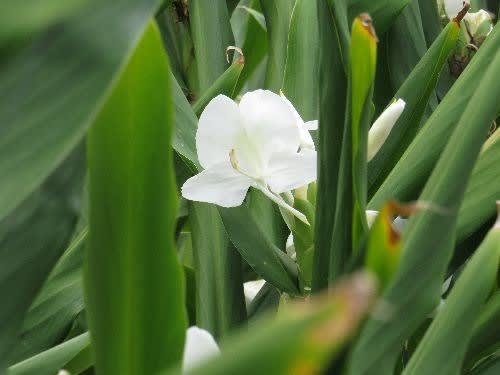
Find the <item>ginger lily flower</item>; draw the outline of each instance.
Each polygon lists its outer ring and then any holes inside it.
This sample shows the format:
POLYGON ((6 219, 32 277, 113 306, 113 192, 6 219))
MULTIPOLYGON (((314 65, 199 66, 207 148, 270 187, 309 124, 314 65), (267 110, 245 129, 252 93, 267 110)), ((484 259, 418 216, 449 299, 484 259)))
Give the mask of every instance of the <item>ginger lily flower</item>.
POLYGON ((206 360, 221 353, 218 346, 211 334, 205 330, 194 326, 187 329, 183 358, 183 370, 184 372, 195 367, 206 360))
POLYGON ((368 151, 367 156, 368 162, 372 159, 380 149, 404 110, 406 103, 401 99, 398 100, 389 105, 377 119, 373 124, 369 131, 368 142, 368 151))
POLYGON ((290 109, 294 115, 296 122, 300 132, 300 146, 301 150, 309 149, 311 150, 315 150, 315 146, 312 138, 309 131, 318 129, 318 120, 314 120, 305 122, 304 121, 293 105, 286 97, 282 91, 280 91, 280 95, 287 104, 290 109))
POLYGON ((274 202, 291 213, 299 219, 307 223, 305 216, 285 202, 279 194, 292 190, 316 180, 316 152, 312 150, 299 150, 301 143, 300 130, 296 123, 295 115, 286 102, 278 95, 266 90, 257 90, 244 94, 239 104, 224 95, 217 96, 208 104, 200 117, 196 138, 196 144, 199 161, 204 170, 186 181, 182 188, 183 197, 190 200, 213 203, 223 207, 233 207, 241 205, 250 187, 258 189, 274 202))

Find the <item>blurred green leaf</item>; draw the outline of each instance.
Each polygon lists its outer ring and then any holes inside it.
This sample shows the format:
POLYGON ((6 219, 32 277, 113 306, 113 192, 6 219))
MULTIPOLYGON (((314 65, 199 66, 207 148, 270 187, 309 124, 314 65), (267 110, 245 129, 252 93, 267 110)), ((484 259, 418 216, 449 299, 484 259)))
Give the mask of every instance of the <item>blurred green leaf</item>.
POLYGON ((419 0, 418 2, 419 4, 422 24, 427 46, 431 47, 430 46, 441 32, 442 28, 438 11, 438 5, 437 1, 419 0))
POLYGON ((104 373, 132 374, 157 372, 182 359, 186 320, 182 273, 174 246, 174 235, 177 201, 172 159, 169 149, 173 125, 173 102, 170 71, 159 32, 153 23, 147 29, 112 93, 90 130, 88 137, 89 193, 90 208, 88 245, 85 260, 84 282, 86 297, 86 310, 92 337, 97 371, 104 373))
MULTIPOLYGON (((311 374, 318 373, 326 367, 331 359, 341 351, 348 339, 354 335, 373 298, 374 287, 370 279, 363 275, 357 275, 342 282, 333 289, 327 298, 313 300, 289 307, 272 320, 264 319, 257 322, 252 326, 252 330, 228 339, 221 344, 221 355, 186 373, 191 375, 232 374, 248 375, 255 374, 273 374, 277 375, 296 374, 311 374)), ((172 370, 171 374, 179 374, 172 370)))
POLYGON ((406 319, 374 318, 369 318, 352 352, 350 374, 386 374, 392 371, 405 341, 425 319, 439 301, 443 281, 448 263, 452 255, 457 216, 467 183, 485 137, 498 110, 498 102, 496 98, 500 95, 500 87, 494 78, 500 76, 500 54, 495 54, 484 73, 476 77, 479 81, 472 96, 463 111, 457 125, 428 181, 419 199, 421 210, 410 219, 403 234, 403 243, 401 263, 393 280, 382 297, 394 313, 406 319), (476 103, 483 103, 479 107, 476 103))
POLYGON ((500 226, 492 229, 466 266, 443 305, 424 336, 403 373, 404 375, 419 374, 456 374, 460 372, 466 349, 473 332, 473 326, 482 306, 495 285, 500 263, 500 226))
POLYGON ((400 201, 408 201, 416 198, 442 152, 449 138, 465 110, 480 82, 480 78, 491 64, 498 51, 497 47, 500 42, 500 25, 497 24, 468 66, 431 116, 427 121, 369 202, 369 207, 380 207, 387 199, 396 199, 400 201))
POLYGON ((268 53, 269 57, 267 63, 267 67, 265 87, 274 92, 278 92, 282 88, 286 59, 288 34, 291 16, 295 0, 284 0, 276 1, 260 0, 261 6, 266 22, 268 42, 268 53))
POLYGON ((0 185, 0 219, 4 217, 40 185, 43 181, 64 159, 83 137, 88 126, 101 106, 114 82, 125 58, 129 55, 157 5, 157 0, 124 0, 119 2, 93 2, 62 24, 55 30, 45 33, 3 65, 0 74, 0 91, 2 95, 0 102, 0 175, 7 176, 0 185))
POLYGON ((35 374, 40 375, 54 375, 83 350, 89 346, 90 342, 90 337, 88 333, 83 334, 41 353, 22 362, 16 364, 9 368, 8 375, 31 375, 35 374))
MULTIPOLYGON (((370 191, 375 192, 400 159, 403 153, 419 131, 423 115, 430 98, 435 98, 434 91, 441 71, 456 44, 460 30, 456 22, 450 22, 410 74, 395 95, 395 99, 403 99, 406 105, 403 113, 390 132, 389 136, 375 156, 369 163, 368 176, 370 191)), ((379 208, 371 201, 370 208, 379 208)), ((383 204, 382 200, 376 200, 376 204, 383 204)))
POLYGON ((288 38, 287 53, 283 85, 282 89, 287 98, 292 102, 299 113, 305 121, 316 120, 318 115, 318 110, 319 48, 319 38, 317 1, 301 0, 297 0, 293 9, 288 38))
POLYGON ((499 373, 500 369, 500 357, 498 356, 493 356, 493 357, 483 363, 482 363, 475 368, 467 374, 474 375, 496 375, 499 373))
POLYGON ((317 197, 315 227, 315 248, 314 252, 312 290, 316 291, 327 287, 329 278, 331 257, 335 257, 332 262, 337 265, 343 264, 348 259, 338 257, 344 255, 332 253, 332 237, 337 201, 338 174, 339 170, 346 109, 346 101, 347 81, 344 66, 344 59, 348 59, 343 53, 341 40, 342 24, 339 20, 346 15, 339 12, 334 12, 327 0, 318 0, 319 48, 319 59, 320 63, 319 78, 319 124, 317 197))
POLYGON ((193 41, 197 67, 200 93, 204 92, 223 74, 227 67, 226 56, 226 48, 234 44, 234 38, 232 33, 227 5, 225 0, 213 0, 209 1, 201 0, 191 0, 188 2, 191 31, 193 41))

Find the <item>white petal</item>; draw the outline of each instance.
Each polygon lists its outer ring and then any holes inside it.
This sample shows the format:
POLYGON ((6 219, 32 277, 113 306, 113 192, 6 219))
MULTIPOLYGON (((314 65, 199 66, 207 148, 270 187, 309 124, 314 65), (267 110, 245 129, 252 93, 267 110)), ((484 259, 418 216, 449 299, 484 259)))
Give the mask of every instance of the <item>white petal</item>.
POLYGON ((444 0, 444 6, 445 12, 449 19, 454 19, 463 8, 463 0, 444 0))
POLYGON ((233 207, 241 205, 253 180, 245 176, 233 169, 229 163, 221 163, 205 170, 187 180, 182 187, 182 196, 188 200, 213 203, 223 207, 233 207))
POLYGON ((185 371, 194 367, 206 360, 219 354, 220 352, 217 344, 211 334, 207 331, 194 326, 187 330, 183 359, 183 370, 185 371))
POLYGON ((371 210, 366 210, 365 213, 369 229, 370 228, 371 228, 377 217, 379 213, 379 211, 371 210))
POLYGON ((219 95, 211 100, 202 113, 200 118, 196 135, 196 145, 199 162, 205 169, 222 162, 229 160, 229 151, 234 148, 236 139, 243 129, 238 106, 233 100, 223 95, 219 95))
POLYGON ((303 151, 303 149, 315 150, 315 145, 311 135, 310 135, 309 131, 304 128, 303 127, 300 131, 300 136, 301 138, 300 143, 300 147, 303 151))
POLYGON ((247 304, 251 302, 256 296, 265 283, 265 280, 256 280, 254 281, 250 281, 243 283, 244 293, 247 304))
POLYGON ((280 96, 286 104, 290 110, 293 114, 296 121, 296 124, 300 127, 302 127, 304 123, 303 119, 302 118, 291 102, 284 94, 280 89, 280 96))
POLYGON ((311 150, 305 150, 299 153, 290 153, 280 152, 272 155, 269 165, 268 173, 266 177, 266 182, 274 193, 279 193, 289 191, 308 184, 316 180, 317 176, 316 163, 316 152, 311 150))
POLYGON ((307 130, 317 130, 318 128, 318 120, 311 120, 313 121, 309 121, 305 122, 303 128, 307 130))
POLYGON ((382 146, 392 129, 404 110, 406 103, 402 99, 398 99, 397 101, 389 105, 374 123, 369 131, 368 142, 368 149, 367 158, 369 162, 376 154, 382 146))
POLYGON ((264 90, 256 90, 243 95, 239 107, 244 126, 248 135, 252 140, 262 158, 264 165, 268 160, 273 152, 286 151, 297 151, 300 144, 300 135, 294 114, 282 98, 278 95, 270 91, 264 90))
POLYGON ((490 22, 490 31, 493 27, 492 22, 492 18, 490 14, 482 9, 476 12, 467 13, 463 20, 467 23, 469 32, 474 36, 483 22, 490 22))

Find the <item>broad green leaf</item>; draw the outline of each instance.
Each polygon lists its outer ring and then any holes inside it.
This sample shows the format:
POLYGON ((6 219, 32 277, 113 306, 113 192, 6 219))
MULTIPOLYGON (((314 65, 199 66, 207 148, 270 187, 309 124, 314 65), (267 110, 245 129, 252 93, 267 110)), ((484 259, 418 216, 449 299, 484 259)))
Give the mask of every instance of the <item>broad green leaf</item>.
POLYGON ((182 272, 174 245, 174 232, 177 209, 177 199, 170 142, 173 129, 173 101, 170 71, 160 35, 155 25, 151 24, 147 29, 116 86, 90 130, 88 137, 89 193, 89 232, 85 259, 84 282, 86 297, 86 311, 92 338, 97 371, 107 374, 147 374, 157 372, 182 359, 186 320, 182 272))
POLYGON ((376 36, 368 15, 361 15, 354 20, 352 27, 349 79, 349 88, 347 92, 347 106, 340 164, 336 209, 330 247, 331 251, 329 263, 329 282, 334 281, 345 272, 346 260, 358 249, 361 240, 368 230, 365 213, 367 188, 366 180, 367 162, 367 146, 368 130, 372 112, 371 107, 376 65, 376 36))
POLYGON ((282 90, 287 97, 294 105, 297 110, 305 121, 316 120, 318 115, 318 105, 319 51, 318 8, 317 1, 301 0, 297 0, 293 9, 288 38, 287 53, 283 85, 282 90))
POLYGON ((225 0, 189 0, 189 11, 190 23, 199 82, 199 89, 200 93, 204 92, 223 74, 227 67, 226 56, 226 48, 234 44, 234 38, 232 33, 227 5, 225 0))
MULTIPOLYGON (((406 201, 415 199, 436 163, 465 109, 471 101, 472 97, 480 82, 480 78, 491 64, 497 53, 500 40, 500 25, 497 24, 468 66, 450 90, 438 107, 424 125, 370 201, 368 206, 372 208, 380 207, 387 199, 396 199, 400 201, 406 201)), ((494 98, 494 96, 489 96, 488 101, 494 98)))
POLYGON ((434 41, 441 32, 442 29, 437 5, 437 1, 419 0, 418 2, 419 4, 423 29, 426 41, 428 46, 431 46, 434 41))
POLYGON ((203 110, 210 101, 212 99, 217 95, 222 94, 232 98, 234 98, 236 94, 236 85, 243 69, 245 61, 244 56, 239 56, 235 62, 210 86, 193 105, 193 110, 198 117, 200 116, 203 110))
MULTIPOLYGON (((236 374, 244 375, 263 374, 285 375, 290 374, 317 374, 326 368, 332 358, 339 354, 345 344, 355 333, 373 298, 374 286, 371 279, 363 275, 356 275, 336 286, 327 297, 319 298, 287 307, 276 319, 264 319, 254 323, 251 330, 230 338, 221 344, 221 355, 188 372, 189 375, 236 374)), ((168 374, 179 374, 178 369, 168 374)))
POLYGON ((464 364, 464 369, 469 369, 481 359, 494 353, 500 348, 500 331, 498 328, 498 323, 500 320, 500 292, 496 291, 490 298, 486 304, 482 309, 474 324, 469 344, 467 348, 464 364))
POLYGON ((60 369, 64 368, 66 364, 74 358, 83 350, 89 346, 90 342, 90 337, 88 333, 85 333, 39 354, 14 365, 8 369, 8 375, 31 375, 35 374, 40 375, 52 375, 58 373, 60 369))
POLYGON ((57 263, 36 299, 34 301, 26 315, 21 332, 20 342, 13 354, 12 360, 16 362, 27 358, 50 348, 64 339, 74 320, 82 311, 84 307, 82 274, 83 250, 88 231, 86 227, 79 231, 57 263))
POLYGON ((376 30, 381 34, 386 32, 399 14, 412 0, 388 0, 384 1, 362 0, 347 0, 350 19, 354 19, 357 15, 364 12, 368 13, 372 16, 376 30))
POLYGON ((246 202, 239 207, 231 208, 219 208, 227 234, 242 256, 255 272, 280 290, 293 295, 299 294, 298 290, 297 271, 295 263, 280 249, 284 247, 284 238, 281 242, 281 248, 276 240, 282 230, 275 218, 276 213, 272 214, 268 209, 267 198, 263 198, 260 192, 251 191, 247 197, 246 202))
MULTIPOLYGON (((332 254, 332 237, 337 201, 336 201, 343 133, 344 117, 346 110, 346 101, 347 81, 343 62, 349 57, 343 57, 340 36, 342 26, 338 19, 343 15, 333 11, 327 0, 318 0, 319 52, 320 69, 319 74, 319 122, 317 198, 315 226, 315 248, 314 252, 312 288, 313 292, 327 287, 331 256, 339 257, 343 254, 332 254)), ((336 258, 335 264, 343 264, 347 259, 336 258)))
POLYGON ((12 361, 10 357, 18 347, 20 333, 25 315, 57 260, 63 252, 72 233, 77 219, 85 171, 83 149, 79 147, 47 180, 41 187, 9 215, 0 221, 0 296, 4 302, 0 309, 0 374, 12 361))
POLYGON ((266 22, 268 42, 268 56, 265 87, 272 91, 277 92, 282 88, 286 59, 288 34, 291 16, 295 0, 284 0, 276 1, 260 0, 262 9, 266 22))
POLYGON ((134 47, 147 22, 157 7, 157 0, 138 1, 132 0, 111 2, 92 2, 60 25, 57 30, 42 35, 4 64, 0 72, 0 91, 2 95, 0 102, 0 176, 7 176, 0 185, 0 219, 4 217, 32 193, 65 158, 83 137, 87 128, 100 108, 115 80, 125 59, 134 47))
POLYGON ((473 233, 490 218, 494 216, 495 212, 495 201, 500 198, 500 171, 498 167, 500 160, 500 132, 498 129, 486 143, 475 166, 466 190, 465 196, 460 209, 457 227, 457 241, 461 242, 473 233))
POLYGON ((196 325, 209 331, 217 338, 224 336, 232 329, 246 320, 245 302, 243 293, 242 262, 240 255, 229 241, 225 231, 217 208, 213 205, 196 202, 189 202, 189 217, 190 221, 196 282, 196 325))
POLYGON ((447 266, 453 251, 457 216, 467 183, 485 137, 498 110, 498 103, 496 99, 500 94, 500 87, 494 78, 500 76, 500 54, 496 54, 490 62, 486 71, 476 77, 479 81, 450 138, 419 199, 422 209, 410 219, 403 234, 402 258, 396 274, 383 296, 385 301, 398 316, 404 316, 404 319, 384 319, 370 318, 364 328, 356 344, 351 357, 350 374, 386 374, 392 372, 405 340, 414 332, 438 303, 447 266), (476 103, 483 103, 479 107, 476 103))
MULTIPOLYGON (((419 130, 423 115, 430 99, 434 97, 434 92, 440 73, 455 45, 460 31, 459 25, 452 20, 446 27, 407 78, 395 95, 395 99, 403 99, 406 104, 404 111, 394 126, 389 136, 375 156, 369 163, 368 176, 370 189, 373 193, 383 182, 392 169, 398 162, 404 152, 419 130)), ((372 201, 369 208, 379 208, 372 201)), ((381 200, 376 200, 376 204, 383 204, 381 200)))
POLYGON ((466 266, 422 340, 404 371, 402 375, 423 374, 456 374, 460 372, 468 343, 473 333, 473 326, 483 304, 496 283, 497 274, 500 264, 500 222, 497 227, 492 229, 466 266))

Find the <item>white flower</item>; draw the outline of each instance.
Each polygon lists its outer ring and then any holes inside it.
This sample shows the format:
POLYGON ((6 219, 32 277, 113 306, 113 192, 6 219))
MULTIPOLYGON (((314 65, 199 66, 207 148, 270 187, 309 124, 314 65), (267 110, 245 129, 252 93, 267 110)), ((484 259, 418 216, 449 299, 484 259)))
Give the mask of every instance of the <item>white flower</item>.
POLYGON ((492 18, 489 12, 482 9, 476 12, 471 12, 467 13, 464 19, 469 34, 474 37, 477 34, 480 27, 484 22, 489 22, 488 31, 483 35, 488 35, 493 29, 492 18))
POLYGON ((220 352, 217 344, 211 334, 205 330, 194 326, 187 329, 183 358, 183 370, 186 371, 195 367, 206 360, 219 354, 220 352))
POLYGON ((390 104, 377 119, 369 130, 367 159, 370 161, 380 149, 387 138, 392 129, 404 110, 406 103, 401 99, 398 100, 390 104))
POLYGON ((204 170, 186 181, 182 188, 183 197, 190 200, 213 203, 223 207, 233 207, 241 205, 248 191, 251 186, 260 190, 270 199, 303 221, 307 223, 305 216, 286 203, 279 194, 295 189, 316 180, 316 152, 312 150, 299 150, 301 142, 300 132, 294 113, 280 96, 269 91, 258 90, 244 94, 239 104, 222 94, 211 100, 201 115, 196 136, 196 144, 199 161, 204 170))
POLYGON ((444 0, 444 8, 446 16, 450 19, 450 20, 455 18, 458 14, 464 7, 464 1, 462 0, 444 0))
POLYGON ((304 121, 293 105, 286 97, 282 91, 280 91, 280 95, 287 104, 294 115, 296 122, 300 132, 300 148, 304 150, 304 149, 308 149, 315 150, 315 146, 312 138, 309 131, 318 129, 318 120, 314 120, 305 122, 304 121))

